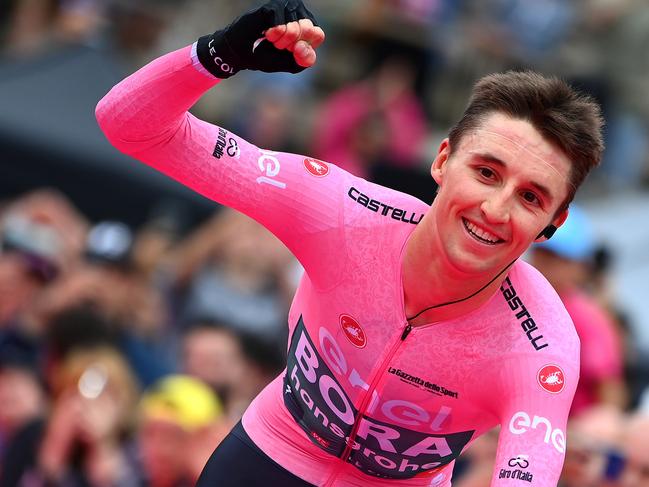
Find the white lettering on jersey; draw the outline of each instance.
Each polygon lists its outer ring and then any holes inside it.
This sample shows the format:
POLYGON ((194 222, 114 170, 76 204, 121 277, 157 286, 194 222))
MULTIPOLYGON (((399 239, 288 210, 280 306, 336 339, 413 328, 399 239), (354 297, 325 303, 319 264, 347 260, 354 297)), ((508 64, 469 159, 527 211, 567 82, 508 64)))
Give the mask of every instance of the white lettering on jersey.
POLYGON ((547 418, 534 415, 531 419, 530 415, 523 411, 519 411, 513 415, 509 423, 509 431, 514 434, 519 435, 525 434, 531 429, 537 429, 539 425, 543 425, 545 432, 543 441, 547 444, 552 443, 553 447, 560 453, 565 453, 565 433, 559 428, 554 429, 547 418))
POLYGON ((281 167, 280 163, 277 157, 274 157, 279 153, 267 150, 260 149, 261 156, 258 159, 258 165, 261 172, 265 174, 256 179, 257 184, 264 184, 264 183, 272 185, 282 189, 286 188, 286 183, 277 180, 273 178, 279 174, 281 167))

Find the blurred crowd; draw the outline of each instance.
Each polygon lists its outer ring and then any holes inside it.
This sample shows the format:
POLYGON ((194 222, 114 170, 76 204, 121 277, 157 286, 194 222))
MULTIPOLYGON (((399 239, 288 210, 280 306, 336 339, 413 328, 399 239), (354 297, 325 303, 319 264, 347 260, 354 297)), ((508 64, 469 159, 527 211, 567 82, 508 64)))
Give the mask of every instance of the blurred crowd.
POLYGON ((135 232, 118 220, 91 224, 61 193, 39 189, 5 203, 0 214, 0 439, 0 486, 191 486, 213 449, 240 417, 252 399, 283 367, 288 299, 297 277, 291 255, 271 234, 247 217, 225 209, 183 239, 176 238, 171 224, 159 216, 135 232))
MULTIPOLYGON (((240 417, 254 396, 284 368, 287 309, 303 270, 275 237, 245 216, 215 206, 213 216, 190 228, 170 206, 152 200, 148 219, 136 228, 119 219, 90 221, 83 201, 74 201, 55 188, 37 188, 21 194, 0 194, 0 486, 5 487, 190 487, 213 449, 240 417)), ((649 8, 644 0, 308 0, 327 34, 317 67, 299 76, 243 73, 239 83, 223 83, 194 107, 196 115, 224 126, 263 148, 309 154, 335 163, 360 176, 431 201, 436 191, 426 165, 450 125, 463 110, 472 82, 488 72, 527 68, 562 76, 600 100, 607 120, 605 161, 583 188, 585 197, 631 189, 646 192, 649 175, 649 98, 645 93, 649 70, 649 8)), ((560 295, 572 317, 582 344, 581 377, 570 418, 563 487, 649 487, 649 377, 625 312, 617 303, 609 270, 616 257, 593 233, 586 214, 576 205, 567 222, 552 240, 531 250, 526 258, 544 273, 560 295)), ((124 75, 164 52, 187 45, 260 1, 245 0, 0 0, 0 52, 3 62, 45 59, 58 50, 81 45, 97 50, 124 75)), ((457 469, 457 487, 488 487, 498 435, 495 430, 475 443, 457 469)))

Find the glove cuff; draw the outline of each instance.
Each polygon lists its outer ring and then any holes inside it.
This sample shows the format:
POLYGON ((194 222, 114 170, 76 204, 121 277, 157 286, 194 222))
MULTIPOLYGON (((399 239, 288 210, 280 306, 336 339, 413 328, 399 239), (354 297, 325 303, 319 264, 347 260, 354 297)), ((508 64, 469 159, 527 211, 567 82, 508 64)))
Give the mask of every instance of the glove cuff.
POLYGON ((196 53, 199 61, 206 70, 219 79, 226 79, 234 75, 240 70, 245 68, 239 66, 237 57, 227 43, 224 29, 213 34, 200 37, 197 42, 196 53))

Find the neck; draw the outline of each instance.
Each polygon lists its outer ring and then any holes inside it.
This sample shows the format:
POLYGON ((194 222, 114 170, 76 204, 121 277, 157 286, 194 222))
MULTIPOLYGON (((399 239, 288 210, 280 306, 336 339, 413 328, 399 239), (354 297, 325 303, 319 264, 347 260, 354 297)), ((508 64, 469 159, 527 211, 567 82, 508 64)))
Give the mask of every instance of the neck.
POLYGON ((478 308, 490 299, 498 289, 514 261, 492 275, 482 274, 473 276, 457 272, 448 271, 449 265, 444 262, 440 252, 433 252, 430 239, 424 237, 427 232, 416 229, 407 244, 403 262, 403 285, 405 313, 409 323, 414 326, 452 319, 466 314, 478 308))

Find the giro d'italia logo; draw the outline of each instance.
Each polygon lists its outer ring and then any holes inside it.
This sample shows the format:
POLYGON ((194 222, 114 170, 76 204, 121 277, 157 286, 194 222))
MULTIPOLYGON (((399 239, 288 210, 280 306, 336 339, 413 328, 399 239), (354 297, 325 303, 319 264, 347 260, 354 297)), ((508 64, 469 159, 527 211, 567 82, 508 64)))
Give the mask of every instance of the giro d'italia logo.
POLYGON ((351 343, 358 348, 363 348, 366 344, 366 336, 363 330, 357 321, 351 316, 343 313, 340 317, 340 324, 346 336, 351 343))
POLYGON ((305 158, 304 161, 304 166, 308 172, 314 176, 318 177, 322 177, 326 176, 329 172, 329 168, 328 164, 322 161, 316 159, 310 158, 305 158))
POLYGON ((537 375, 537 381, 542 388, 548 392, 556 394, 563 391, 565 384, 564 374, 561 368, 553 364, 549 364, 540 369, 537 375))

